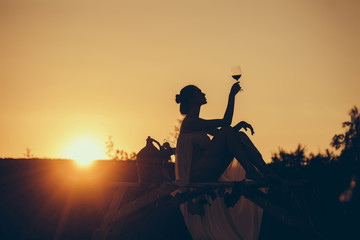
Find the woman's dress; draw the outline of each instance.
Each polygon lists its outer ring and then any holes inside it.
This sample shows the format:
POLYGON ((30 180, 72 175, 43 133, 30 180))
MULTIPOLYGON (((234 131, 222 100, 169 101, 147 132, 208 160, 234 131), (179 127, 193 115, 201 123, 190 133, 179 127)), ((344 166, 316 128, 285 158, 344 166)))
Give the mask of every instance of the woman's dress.
MULTIPOLYGON (((204 215, 192 214, 188 211, 189 202, 185 203, 180 206, 187 227, 191 235, 194 240, 236 239, 243 240, 254 240, 258 239, 261 224, 262 214, 262 209, 247 199, 241 196, 238 202, 232 207, 228 208, 224 202, 224 197, 219 197, 213 198, 206 195, 205 198, 209 204, 203 205, 204 209, 204 215)), ((186 186, 189 182, 194 143, 195 144, 205 147, 210 143, 210 139, 205 132, 181 133, 177 141, 176 154, 176 177, 178 184, 186 186)), ((245 171, 235 158, 218 180, 219 182, 240 181, 245 179, 245 171)))

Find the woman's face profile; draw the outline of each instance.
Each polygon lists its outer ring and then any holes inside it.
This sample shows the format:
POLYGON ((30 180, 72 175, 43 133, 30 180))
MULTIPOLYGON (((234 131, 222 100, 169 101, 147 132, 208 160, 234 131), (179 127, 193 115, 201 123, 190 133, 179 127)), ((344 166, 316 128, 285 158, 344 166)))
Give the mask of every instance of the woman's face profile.
POLYGON ((194 96, 194 100, 201 105, 203 105, 207 103, 207 100, 205 96, 207 94, 205 94, 199 89, 198 88, 195 92, 194 96))

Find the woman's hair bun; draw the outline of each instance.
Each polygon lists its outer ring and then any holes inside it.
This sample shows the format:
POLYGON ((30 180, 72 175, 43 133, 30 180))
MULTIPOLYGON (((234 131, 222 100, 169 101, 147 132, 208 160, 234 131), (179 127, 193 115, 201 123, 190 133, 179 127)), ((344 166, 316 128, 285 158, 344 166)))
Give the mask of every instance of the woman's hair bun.
POLYGON ((192 98, 193 98, 196 91, 201 91, 199 88, 193 85, 187 85, 181 90, 179 94, 176 95, 175 101, 178 103, 180 103, 180 113, 184 115, 185 115, 189 112, 191 105, 192 98))
POLYGON ((177 104, 181 103, 182 99, 181 100, 181 95, 180 94, 176 94, 176 100, 175 98, 176 102, 177 103, 179 103, 177 104))

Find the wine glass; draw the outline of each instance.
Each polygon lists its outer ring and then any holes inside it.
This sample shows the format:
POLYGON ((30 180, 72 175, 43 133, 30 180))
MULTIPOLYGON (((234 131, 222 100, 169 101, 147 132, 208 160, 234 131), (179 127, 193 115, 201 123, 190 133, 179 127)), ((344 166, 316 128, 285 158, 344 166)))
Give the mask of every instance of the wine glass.
MULTIPOLYGON (((232 78, 233 78, 237 81, 239 81, 240 77, 241 79, 242 73, 240 66, 234 66, 231 68, 231 72, 232 78)), ((242 88, 241 91, 243 90, 242 88)))
POLYGON ((241 79, 242 73, 240 66, 235 66, 231 68, 231 74, 233 78, 237 81, 239 81, 240 77, 241 79))

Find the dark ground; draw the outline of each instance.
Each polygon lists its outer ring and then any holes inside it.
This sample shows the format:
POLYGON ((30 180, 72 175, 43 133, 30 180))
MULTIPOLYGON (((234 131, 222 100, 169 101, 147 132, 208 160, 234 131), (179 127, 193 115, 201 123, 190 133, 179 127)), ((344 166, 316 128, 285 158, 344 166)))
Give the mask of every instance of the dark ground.
MULTIPOLYGON (((137 182, 137 169, 134 161, 99 161, 87 168, 80 168, 73 161, 67 160, 33 159, 0 159, 0 239, 35 239, 39 240, 52 239, 90 239, 94 231, 100 224, 113 195, 114 188, 109 186, 108 182, 115 181, 137 182)), ((148 208, 141 217, 131 220, 117 223, 117 234, 111 239, 191 239, 188 233, 180 212, 177 206, 165 203, 148 208)), ((260 240, 275 239, 311 239, 309 236, 283 224, 266 213, 264 213, 260 236, 260 240)), ((347 237, 342 239, 351 239, 350 234, 335 232, 339 234, 334 236, 333 240, 342 235, 347 237)), ((127 196, 128 201, 140 192, 135 191, 130 191, 127 196)), ((174 164, 170 164, 166 167, 170 173, 174 173, 174 164)), ((322 228, 335 227, 337 225, 328 223, 322 228)), ((333 239, 330 234, 324 239, 333 239)), ((319 216, 320 220, 329 216, 319 216)))
MULTIPOLYGON (((73 161, 67 160, 32 159, 0 159, 0 239, 35 239, 39 240, 46 239, 90 239, 94 231, 99 225, 111 199, 114 189, 107 183, 113 181, 128 181, 137 182, 137 173, 135 161, 99 161, 89 168, 79 168, 73 161)), ((121 239, 188 239, 189 237, 180 212, 174 205, 164 204, 160 207, 150 209, 142 216, 134 221, 125 223, 120 230, 121 239)), ((128 198, 132 198, 130 191, 128 198)))

